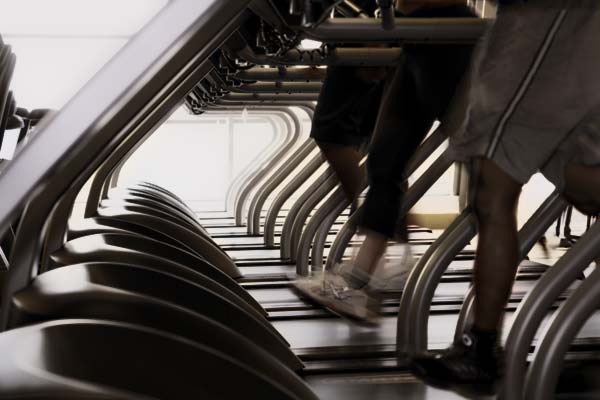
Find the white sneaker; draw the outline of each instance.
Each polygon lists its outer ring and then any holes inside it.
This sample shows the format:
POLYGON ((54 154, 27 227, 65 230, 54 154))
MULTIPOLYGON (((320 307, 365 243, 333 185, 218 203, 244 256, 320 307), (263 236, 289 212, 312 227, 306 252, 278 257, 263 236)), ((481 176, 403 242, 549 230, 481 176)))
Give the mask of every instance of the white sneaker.
POLYGON ((325 273, 314 275, 309 278, 300 279, 293 282, 293 286, 303 295, 316 302, 330 311, 338 315, 349 319, 355 322, 372 326, 378 325, 379 321, 379 313, 381 302, 379 298, 375 296, 367 289, 355 289, 350 287, 342 275, 326 271, 325 273))
POLYGON ((370 290, 377 292, 399 292, 403 291, 405 285, 409 275, 415 265, 416 261, 412 253, 411 246, 407 244, 405 244, 399 260, 395 259, 391 261, 386 260, 384 255, 380 261, 369 283, 370 290))

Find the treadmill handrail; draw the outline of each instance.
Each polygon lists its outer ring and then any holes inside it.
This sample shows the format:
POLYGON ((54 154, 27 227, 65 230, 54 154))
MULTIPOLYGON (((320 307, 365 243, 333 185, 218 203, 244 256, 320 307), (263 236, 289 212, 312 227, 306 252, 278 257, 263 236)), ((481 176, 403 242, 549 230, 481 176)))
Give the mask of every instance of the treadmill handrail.
POLYGON ((516 313, 512 327, 507 338, 505 350, 507 372, 502 383, 501 398, 505 399, 518 400, 524 398, 524 391, 526 372, 526 364, 530 346, 542 321, 547 314, 549 308, 564 291, 596 257, 600 248, 600 224, 596 224, 578 240, 576 244, 559 259, 556 264, 543 275, 519 306, 516 313))

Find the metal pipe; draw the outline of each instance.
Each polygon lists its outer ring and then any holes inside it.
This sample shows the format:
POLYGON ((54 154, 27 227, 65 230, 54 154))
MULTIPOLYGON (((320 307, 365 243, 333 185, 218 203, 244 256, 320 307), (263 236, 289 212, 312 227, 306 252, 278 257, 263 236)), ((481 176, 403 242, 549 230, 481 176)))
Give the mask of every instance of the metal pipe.
POLYGON ((285 125, 285 136, 284 141, 277 151, 275 155, 262 167, 260 171, 247 181, 241 191, 239 196, 236 200, 234 208, 235 216, 235 222, 236 226, 243 226, 244 222, 243 218, 245 210, 245 206, 253 190, 258 186, 260 182, 268 176, 279 163, 297 143, 300 133, 290 121, 293 120, 293 113, 287 107, 280 111, 281 116, 285 116, 282 120, 285 125))
MULTIPOLYGON (((534 400, 538 400, 554 398, 557 385, 563 367, 566 354, 575 338, 583 326, 597 311, 600 306, 600 268, 596 267, 595 269, 563 304, 540 339, 535 356, 528 370, 524 398, 534 400)), ((596 223, 595 236, 590 232, 586 239, 584 250, 581 245, 576 251, 583 251, 588 259, 600 255, 600 224, 596 223)))
POLYGON ((506 342, 505 352, 506 362, 505 369, 506 373, 502 385, 499 398, 506 400, 518 400, 524 398, 524 387, 529 350, 538 328, 547 314, 549 309, 555 301, 591 262, 598 252, 600 236, 600 225, 596 223, 586 234, 582 236, 568 252, 551 268, 543 275, 519 306, 506 342))
MULTIPOLYGON (((265 180, 261 186, 256 191, 249 205, 247 217, 247 231, 249 235, 260 235, 260 220, 262 208, 268 197, 295 168, 307 155, 308 148, 311 147, 305 142, 295 150, 295 152, 285 159, 281 158, 282 162, 278 165, 269 178, 265 180)), ((302 133, 301 123, 295 113, 290 112, 289 115, 292 121, 293 129, 298 139, 302 133)), ((307 141, 313 140, 308 138, 307 141)))
POLYGON ((311 66, 328 65, 351 66, 393 66, 398 64, 401 60, 402 50, 399 48, 374 48, 370 47, 358 48, 336 48, 331 50, 325 54, 318 50, 308 51, 293 49, 280 56, 269 56, 256 54, 248 45, 236 52, 237 56, 249 62, 260 65, 304 65, 311 66))
POLYGON ((319 94, 321 89, 322 84, 317 82, 289 82, 285 83, 277 82, 258 82, 254 83, 244 84, 238 87, 230 87, 226 89, 233 93, 252 93, 281 94, 303 93, 310 94, 319 94))
POLYGON ((381 20, 374 18, 330 18, 316 26, 303 32, 307 38, 324 42, 340 42, 357 43, 372 42, 395 43, 399 42, 406 43, 472 43, 480 37, 491 24, 491 20, 479 18, 395 18, 393 29, 387 30, 382 29, 381 20))
MULTIPOLYGON (((326 161, 320 151, 313 156, 303 170, 294 177, 282 190, 273 201, 267 212, 264 231, 265 246, 272 249, 275 245, 275 225, 279 212, 285 203, 317 170, 326 161)), ((316 144, 313 140, 312 149, 316 148, 316 144)), ((282 252, 282 258, 285 258, 282 252)))
POLYGON ((289 94, 285 93, 273 94, 260 94, 256 93, 252 94, 248 93, 229 93, 218 100, 225 105, 229 102, 264 102, 275 101, 288 102, 292 101, 305 103, 309 101, 317 101, 319 95, 315 94, 289 94))
POLYGON ((254 67, 249 69, 240 71, 235 74, 235 78, 243 80, 263 81, 292 82, 324 81, 326 73, 326 68, 308 67, 282 67, 278 68, 268 67, 254 67))

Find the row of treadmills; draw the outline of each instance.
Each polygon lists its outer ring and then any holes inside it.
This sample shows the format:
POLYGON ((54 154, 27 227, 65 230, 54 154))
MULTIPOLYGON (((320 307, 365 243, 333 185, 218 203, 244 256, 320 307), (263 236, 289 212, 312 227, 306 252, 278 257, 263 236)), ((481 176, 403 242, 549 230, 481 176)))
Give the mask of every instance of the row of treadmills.
MULTIPOLYGON (((410 356, 420 351, 443 349, 452 342, 455 329, 471 322, 474 296, 470 288, 477 225, 467 203, 443 233, 411 225, 410 240, 419 259, 403 291, 386 295, 381 327, 374 329, 354 325, 314 305, 291 290, 290 280, 344 260, 356 245, 353 226, 360 209, 350 216, 342 190, 302 126, 302 118, 311 117, 326 65, 393 65, 404 42, 460 42, 477 40, 489 20, 389 19, 357 18, 347 1, 172 0, 58 113, 17 111, 9 89, 15 59, 7 45, 0 44, 0 131, 18 129, 23 132, 14 161, 0 162, 0 225, 2 272, 0 358, 0 398, 34 399, 458 399, 463 397, 426 386, 409 373, 410 356), (275 133, 273 142, 231 183, 224 212, 193 210, 174 193, 147 181, 128 186, 118 185, 119 172, 130 156, 182 102, 193 114, 239 114, 243 109, 271 120, 275 133), (337 43, 382 42, 396 44, 386 48, 337 47, 303 50, 297 46, 302 37, 337 43), (82 215, 72 212, 76 197, 88 180, 91 184, 82 215)), ((507 309, 505 326, 506 370, 497 399, 600 399, 600 273, 595 263, 600 247, 600 225, 594 224, 551 266, 529 260, 526 256, 568 205, 558 193, 551 194, 519 231, 521 266, 507 309)), ((443 151, 409 187, 401 212, 407 212, 454 163, 443 151)), ((433 130, 414 156, 408 169, 411 175, 445 144, 442 131, 433 130)), ((457 193, 467 186, 465 171, 457 174, 457 193)), ((393 246, 387 256, 394 262, 393 246)))

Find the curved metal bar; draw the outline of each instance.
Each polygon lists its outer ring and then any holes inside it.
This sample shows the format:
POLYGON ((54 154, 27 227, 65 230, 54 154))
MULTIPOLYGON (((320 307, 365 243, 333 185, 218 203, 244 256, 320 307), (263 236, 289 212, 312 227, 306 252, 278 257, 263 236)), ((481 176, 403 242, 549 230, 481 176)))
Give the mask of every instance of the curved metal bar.
MULTIPOLYGON (((291 234, 291 261, 297 261, 301 245, 301 238, 305 230, 309 227, 307 221, 311 213, 319 203, 325 199, 336 187, 340 183, 337 176, 334 172, 327 180, 302 203, 298 213, 292 225, 291 234)), ((304 245, 302 251, 306 252, 306 262, 308 259, 308 253, 316 231, 322 220, 313 220, 316 222, 310 226, 310 230, 305 238, 308 243, 304 245)))
POLYGON ((278 68, 268 67, 254 67, 249 69, 240 71, 236 73, 235 78, 245 80, 287 82, 302 82, 323 81, 326 74, 326 68, 308 67, 282 67, 278 68))
POLYGON ((231 107, 229 106, 246 107, 255 106, 258 104, 263 107, 286 106, 303 106, 307 102, 303 100, 293 101, 271 100, 267 101, 225 101, 217 100, 213 105, 205 107, 205 112, 210 110, 214 107, 231 107))
POLYGON ((239 196, 236 200, 235 209, 235 222, 237 226, 243 226, 244 222, 243 218, 244 216, 246 202, 258 184, 271 173, 272 173, 276 165, 278 165, 297 143, 300 136, 300 132, 294 129, 290 121, 293 117, 293 112, 287 108, 279 112, 288 117, 283 119, 286 129, 286 134, 284 142, 273 157, 273 158, 269 160, 259 172, 246 182, 239 196))
POLYGON ((277 94, 269 93, 230 93, 220 98, 219 102, 225 105, 231 102, 270 102, 275 101, 282 102, 288 102, 293 101, 306 103, 308 101, 318 101, 318 94, 288 93, 281 93, 277 94))
POLYGON ((232 93, 256 93, 279 94, 281 93, 286 94, 298 93, 317 94, 320 92, 322 84, 318 82, 289 82, 285 83, 277 82, 258 82, 256 83, 252 83, 244 84, 238 87, 229 87, 226 89, 232 93))
POLYGON ((236 52, 239 57, 249 62, 260 65, 297 65, 314 66, 329 65, 352 66, 393 66, 398 64, 401 60, 402 50, 398 48, 336 48, 325 54, 318 51, 302 51, 294 49, 289 51, 281 56, 273 57, 264 55, 256 54, 249 46, 245 46, 236 52))
POLYGON ((541 323, 547 314, 548 310, 554 302, 564 291, 581 273, 589 264, 598 251, 600 236, 600 225, 596 223, 559 261, 542 276, 534 287, 520 304, 507 340, 505 350, 506 363, 505 368, 506 372, 502 385, 500 399, 518 400, 524 398, 524 383, 526 372, 526 363, 530 346, 541 323))
MULTIPOLYGON (((253 198, 249 208, 248 219, 248 233, 251 235, 260 235, 260 221, 262 210, 267 199, 272 193, 310 154, 314 148, 314 140, 308 137, 305 142, 299 146, 286 162, 280 165, 279 170, 268 179, 262 187, 258 190, 253 198)), ((299 119, 294 114, 294 121, 295 129, 302 130, 299 119)), ((311 119, 313 112, 310 106, 304 106, 305 110, 311 119)), ((264 230, 267 230, 266 224, 264 230)))
MULTIPOLYGON (((519 262, 523 260, 538 240, 556 220, 560 215, 566 206, 565 201, 556 190, 549 196, 523 226, 520 230, 518 235, 519 243, 519 262)), ((474 289, 472 286, 468 292, 463 303, 455 332, 455 339, 459 340, 461 335, 472 322, 474 309, 473 305, 474 299, 474 289)))
MULTIPOLYGON (((265 223, 264 232, 265 246, 272 249, 275 245, 275 227, 278 214, 285 203, 317 170, 326 161, 320 151, 317 154, 313 155, 308 163, 299 174, 298 174, 285 186, 272 202, 267 212, 265 223)), ((315 141, 311 146, 313 150, 317 147, 315 141)), ((282 253, 282 258, 287 258, 283 256, 283 250, 282 253)))
POLYGON ((394 28, 389 30, 381 29, 381 20, 374 18, 331 18, 304 32, 305 36, 322 42, 350 42, 359 43, 366 42, 441 43, 471 43, 478 39, 483 34, 490 24, 489 20, 477 18, 396 18, 394 28))
POLYGON ((248 164, 231 182, 226 193, 226 211, 234 210, 235 203, 240 193, 242 185, 248 180, 248 177, 259 170, 261 165, 265 163, 270 157, 274 155, 282 140, 282 132, 280 132, 278 125, 274 122, 272 114, 267 119, 268 123, 272 126, 273 135, 272 139, 268 145, 248 163, 248 164))
POLYGON ((260 173, 265 165, 277 154, 286 141, 286 135, 290 134, 284 127, 283 120, 274 114, 270 114, 270 124, 273 131, 273 136, 271 141, 265 149, 264 154, 258 154, 238 176, 235 186, 231 186, 228 190, 228 198, 230 195, 229 190, 232 190, 231 197, 231 203, 228 202, 227 210, 231 210, 234 217, 235 215, 238 202, 242 192, 252 178, 260 173))
MULTIPOLYGON (((542 336, 538 346, 535 357, 528 370, 524 398, 534 400, 542 400, 554 398, 556 388, 566 354, 571 344, 587 320, 594 315, 600 306, 600 268, 597 267, 562 305, 542 336)), ((599 255, 600 243, 600 230, 598 230, 595 237, 589 237, 590 241, 586 245, 587 249, 595 251, 587 253, 593 257, 599 255)))
MULTIPOLYGON (((338 213, 345 209, 348 202, 344 195, 340 195, 340 191, 332 191, 328 200, 333 199, 330 203, 334 205, 334 209, 323 206, 318 208, 307 224, 301 234, 296 254, 296 270, 298 275, 306 277, 309 273, 309 256, 312 246, 313 241, 318 232, 320 227, 324 225, 329 228, 338 216, 333 211, 341 210, 338 213)), ((321 252, 320 259, 321 267, 323 263, 323 256, 321 252)), ((320 260, 313 260, 315 264, 320 260)), ((312 257, 317 257, 320 255, 316 254, 312 257)), ((309 201, 309 207, 311 202, 309 201)))
POLYGON ((416 353, 411 340, 412 321, 411 318, 411 306, 413 293, 415 292, 422 272, 441 246, 446 243, 452 240, 462 231, 468 230, 474 223, 470 211, 465 209, 442 233, 438 239, 428 248, 423 256, 418 261, 413 268, 404 287, 401 300, 398 314, 397 329, 397 350, 399 355, 412 354, 416 353))
MULTIPOLYGON (((249 235, 260 235, 260 215, 262 207, 270 194, 287 176, 296 166, 292 164, 300 162, 297 157, 302 153, 304 147, 304 143, 297 147, 292 155, 285 159, 281 158, 279 166, 274 167, 275 171, 266 171, 272 174, 267 179, 263 181, 260 187, 255 191, 253 196, 250 200, 250 204, 247 211, 247 231, 249 235)), ((291 113, 293 130, 300 135, 302 130, 300 122, 297 116, 291 113)))
POLYGON ((294 261, 297 249, 299 239, 307 217, 312 210, 333 188, 337 183, 337 178, 332 168, 328 167, 325 171, 318 175, 314 182, 305 190, 291 208, 284 222, 281 237, 281 255, 283 259, 294 261))
POLYGON ((310 258, 311 262, 311 267, 313 270, 318 269, 322 269, 324 266, 324 251, 327 238, 336 220, 341 214, 350 204, 344 194, 336 190, 331 195, 327 201, 328 203, 330 201, 336 205, 323 220, 315 235, 311 249, 311 254, 310 258))
POLYGON ((476 221, 470 210, 466 209, 459 225, 453 230, 449 234, 431 254, 429 258, 425 260, 416 285, 412 293, 411 306, 408 315, 408 320, 412 322, 409 331, 408 341, 411 345, 407 346, 403 343, 409 354, 420 353, 427 349, 428 324, 431 301, 438 283, 447 267, 454 258, 468 243, 477 234, 476 221), (424 315, 416 315, 421 311, 424 315))

